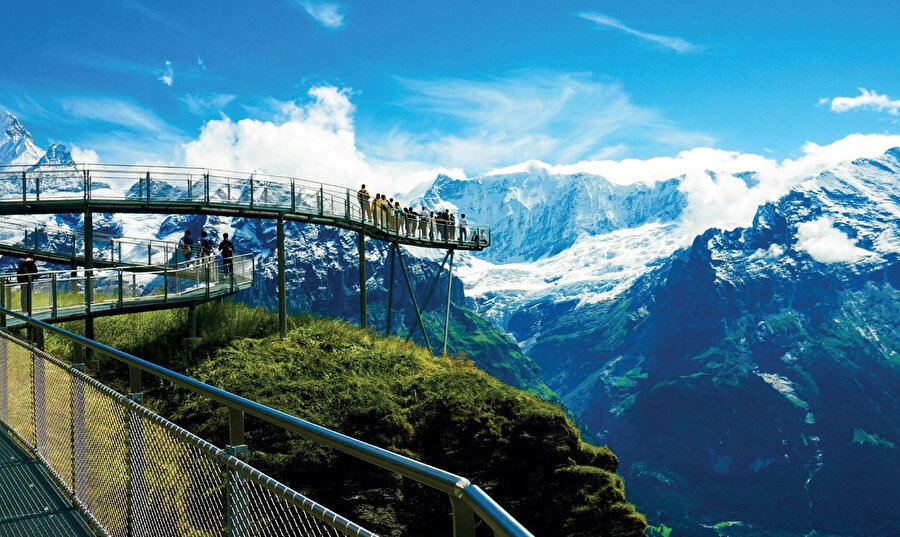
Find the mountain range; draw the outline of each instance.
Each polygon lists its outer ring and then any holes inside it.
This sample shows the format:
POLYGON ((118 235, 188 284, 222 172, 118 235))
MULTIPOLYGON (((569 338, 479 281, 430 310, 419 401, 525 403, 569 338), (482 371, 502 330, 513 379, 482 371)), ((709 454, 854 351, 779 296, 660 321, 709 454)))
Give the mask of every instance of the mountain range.
MULTIPOLYGON (((678 176, 653 182, 622 185, 589 173, 555 174, 542 166, 462 180, 440 175, 413 204, 450 208, 492 228, 492 246, 481 254, 458 254, 458 276, 453 285, 451 350, 464 352, 481 368, 507 382, 560 401, 581 421, 586 435, 615 449, 630 497, 665 536, 671 527, 675 535, 900 535, 900 512, 892 502, 897 487, 891 478, 899 467, 900 348, 898 279, 900 275, 900 148, 877 157, 845 162, 806 176, 757 208, 753 218, 736 227, 707 229, 699 234, 687 222, 691 210, 688 177, 678 176)), ((287 234, 289 307, 359 320, 355 235, 330 228, 291 224, 287 234)), ((274 307, 274 222, 199 216, 107 216, 99 225, 126 235, 176 239, 184 228, 232 232, 242 247, 256 253, 262 279, 244 298, 250 302, 274 307)), ((369 240, 367 254, 370 323, 385 319, 387 247, 369 240)), ((436 253, 415 249, 408 258, 418 298, 423 296, 437 267, 436 253)), ((394 281, 397 325, 412 326, 414 319, 404 281, 394 281)), ((25 155, 20 130, 7 126, 9 141, 0 141, 0 155, 25 155)), ((738 175, 708 170, 710 181, 739 180, 752 189, 761 179, 752 169, 738 175)), ((429 332, 441 333, 443 295, 425 307, 429 332)), ((77 215, 53 217, 53 223, 77 227, 77 215)))

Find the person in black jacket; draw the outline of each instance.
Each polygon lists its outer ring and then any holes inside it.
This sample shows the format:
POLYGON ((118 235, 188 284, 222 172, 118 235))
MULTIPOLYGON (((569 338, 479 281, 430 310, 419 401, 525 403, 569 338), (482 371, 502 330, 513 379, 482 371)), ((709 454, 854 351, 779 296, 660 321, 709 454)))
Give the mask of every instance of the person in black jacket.
POLYGON ((223 271, 226 276, 233 275, 233 265, 234 247, 233 243, 229 239, 228 233, 224 233, 223 238, 218 247, 221 253, 223 264, 223 271))
POLYGON ((32 310, 32 283, 37 276, 38 269, 34 261, 33 257, 29 256, 19 263, 17 270, 17 281, 20 285, 21 296, 20 299, 22 312, 31 316, 32 310))

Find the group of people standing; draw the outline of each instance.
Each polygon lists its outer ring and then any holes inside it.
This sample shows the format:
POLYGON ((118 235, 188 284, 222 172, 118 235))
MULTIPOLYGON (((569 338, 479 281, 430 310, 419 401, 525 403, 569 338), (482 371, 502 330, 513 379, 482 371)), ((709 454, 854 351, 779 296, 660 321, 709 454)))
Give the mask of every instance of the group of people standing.
POLYGON ((205 230, 201 232, 201 237, 195 247, 190 230, 185 230, 183 235, 179 241, 179 249, 185 260, 190 260, 196 253, 196 257, 205 263, 209 263, 214 254, 214 250, 217 248, 221 254, 222 259, 223 271, 225 275, 232 274, 233 270, 234 244, 229 239, 229 233, 223 233, 222 238, 217 247, 209 235, 205 230))
POLYGON ((458 219, 449 209, 430 211, 423 205, 418 211, 411 207, 402 207, 400 202, 379 193, 373 198, 363 183, 357 195, 363 220, 368 220, 379 226, 399 234, 403 232, 406 236, 432 240, 467 242, 487 242, 483 231, 474 231, 469 238, 469 224, 463 212, 458 219))

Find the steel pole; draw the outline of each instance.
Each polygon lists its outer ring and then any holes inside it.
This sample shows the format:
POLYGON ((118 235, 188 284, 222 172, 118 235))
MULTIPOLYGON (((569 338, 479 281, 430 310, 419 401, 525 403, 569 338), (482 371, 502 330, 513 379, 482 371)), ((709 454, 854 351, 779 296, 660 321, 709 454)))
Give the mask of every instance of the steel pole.
POLYGON ((450 248, 449 253, 448 278, 447 295, 443 344, 443 355, 447 356, 447 345, 449 329, 450 309, 452 285, 452 275, 454 255, 454 250, 450 248))
POLYGON ((394 245, 400 265, 406 281, 410 295, 416 314, 419 325, 423 333, 423 337, 427 348, 432 355, 434 354, 431 347, 424 325, 423 319, 416 300, 414 290, 402 257, 400 247, 395 243, 394 245))
POLYGON ((285 223, 283 214, 279 214, 277 221, 277 234, 278 292, 279 332, 282 337, 286 336, 287 328, 286 280, 285 245, 285 231, 284 227, 285 223))
POLYGON ((360 302, 361 324, 362 328, 367 328, 366 286, 365 257, 365 235, 364 231, 361 227, 358 234, 359 236, 359 266, 360 288, 360 302))
POLYGON ((394 273, 395 251, 392 243, 391 249, 390 271, 389 280, 388 307, 387 316, 387 322, 386 326, 385 337, 390 335, 392 312, 392 302, 394 283, 394 273))

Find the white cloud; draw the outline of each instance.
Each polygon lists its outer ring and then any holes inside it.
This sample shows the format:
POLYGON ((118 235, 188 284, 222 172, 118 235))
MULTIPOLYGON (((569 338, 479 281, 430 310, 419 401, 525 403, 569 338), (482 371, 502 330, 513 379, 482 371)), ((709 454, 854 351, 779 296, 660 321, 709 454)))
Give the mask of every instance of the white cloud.
POLYGON ((805 180, 839 164, 859 158, 873 158, 879 156, 892 147, 900 146, 900 136, 854 134, 824 146, 809 142, 801 148, 802 157, 780 161, 759 155, 702 147, 682 151, 675 156, 637 159, 584 161, 569 165, 550 165, 534 161, 487 172, 491 174, 524 171, 533 166, 543 167, 551 174, 566 175, 582 172, 600 175, 616 184, 631 184, 639 182, 650 184, 676 177, 682 177, 681 189, 687 197, 688 204, 682 216, 682 224, 688 235, 693 236, 713 227, 727 230, 750 224, 757 209, 761 204, 778 199, 805 180), (755 180, 750 184, 738 175, 752 171, 755 180))
POLYGON ((645 32, 634 29, 628 26, 616 19, 603 14, 592 12, 581 12, 576 15, 582 18, 593 22, 599 25, 619 30, 639 38, 656 44, 679 53, 688 53, 701 51, 704 47, 689 42, 681 38, 650 33, 645 32))
POLYGON ((406 130, 395 129, 382 135, 366 150, 382 159, 436 162, 464 169, 471 174, 526 159, 541 159, 564 163, 612 155, 631 144, 671 147, 675 149, 715 143, 709 135, 678 130, 654 110, 633 104, 620 84, 579 73, 522 72, 512 77, 477 81, 457 79, 427 80, 400 79, 410 95, 397 103, 408 110, 421 111, 420 118, 427 118, 435 125, 449 125, 450 133, 416 127, 421 134, 413 136, 406 130))
POLYGON ((330 29, 340 29, 344 24, 344 15, 340 12, 341 6, 335 3, 321 2, 301 1, 300 4, 307 13, 323 26, 330 29))
POLYGON ((133 131, 147 131, 156 133, 168 130, 167 124, 153 112, 145 108, 130 102, 113 97, 66 97, 61 100, 60 104, 63 112, 73 118, 92 120, 121 126, 133 131))
POLYGON ((235 95, 229 94, 208 93, 206 94, 196 95, 186 94, 179 98, 193 114, 200 115, 207 114, 213 112, 220 112, 237 97, 235 95))
POLYGON ((822 217, 814 221, 801 223, 797 227, 797 248, 806 252, 817 261, 824 263, 856 262, 861 258, 875 255, 874 253, 858 247, 846 234, 835 228, 832 220, 827 217, 822 217))
POLYGON ((361 183, 366 183, 370 191, 392 194, 406 191, 425 180, 432 180, 437 173, 449 171, 437 166, 400 162, 380 162, 369 159, 357 148, 353 118, 354 108, 349 98, 349 92, 332 87, 316 87, 309 91, 310 100, 306 103, 270 101, 269 105, 276 108, 272 120, 246 119, 235 121, 227 117, 207 122, 202 129, 199 138, 183 145, 185 165, 238 170, 260 170, 355 188, 361 183))
POLYGON ((864 88, 858 88, 861 94, 855 97, 836 97, 831 100, 831 111, 838 113, 843 113, 855 109, 863 109, 872 110, 880 112, 885 111, 892 115, 900 115, 900 100, 891 100, 887 95, 879 94, 874 91, 870 91, 864 88))
POLYGON ((102 161, 96 151, 89 149, 83 149, 73 144, 70 144, 70 153, 74 161, 79 164, 90 163, 97 163, 102 161))
POLYGON ((157 72, 157 76, 158 80, 162 82, 166 85, 170 87, 173 85, 174 70, 171 61, 167 60, 164 63, 164 68, 157 72))

